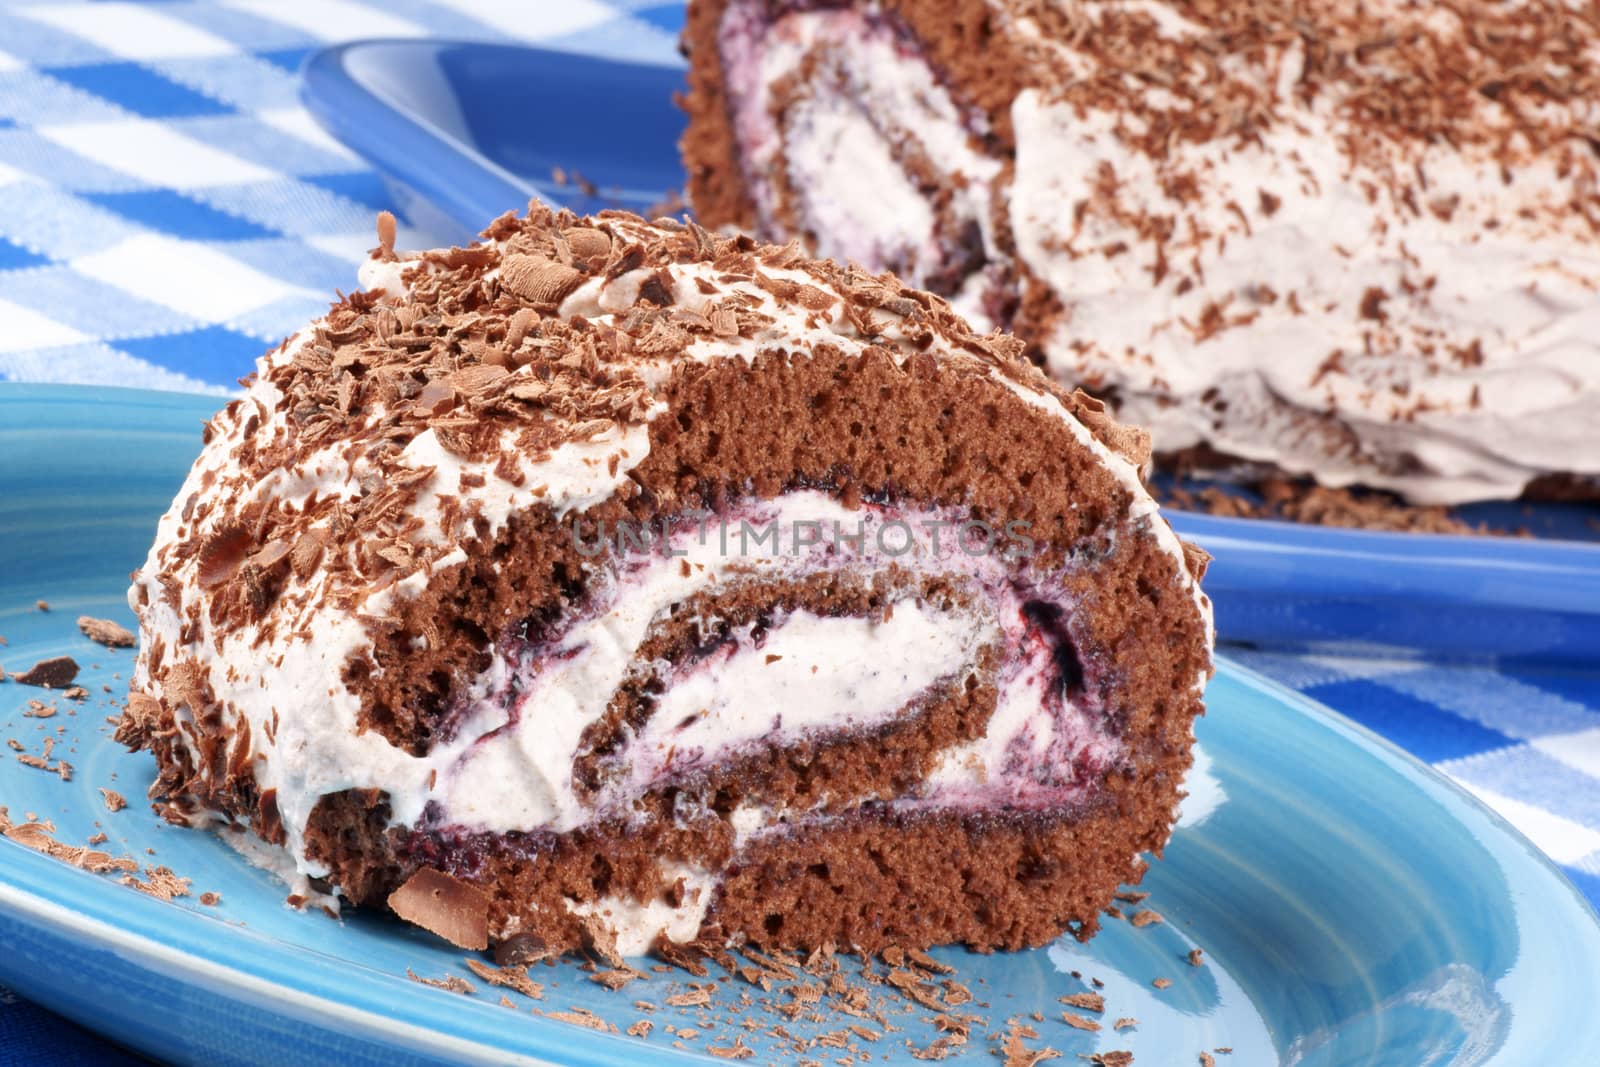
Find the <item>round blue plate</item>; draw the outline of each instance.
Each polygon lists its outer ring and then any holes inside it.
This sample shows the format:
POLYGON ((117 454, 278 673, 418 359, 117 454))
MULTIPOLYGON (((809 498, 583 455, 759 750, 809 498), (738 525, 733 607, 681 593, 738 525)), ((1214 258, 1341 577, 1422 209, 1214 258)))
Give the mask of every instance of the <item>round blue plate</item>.
MULTIPOLYGON (((77 846, 103 830, 107 850, 190 878, 192 895, 166 903, 0 838, 0 982, 124 1043, 178 1064, 499 1062, 560 1064, 716 1061, 709 1051, 741 1037, 760 1063, 797 1059, 773 1025, 805 1039, 856 1021, 836 1014, 825 1024, 794 1022, 771 1008, 789 997, 731 979, 718 985, 716 1011, 665 1007, 689 976, 654 973, 617 994, 601 989, 573 962, 536 971, 546 990, 539 1002, 511 994, 512 1010, 464 968, 462 954, 403 924, 354 911, 339 920, 286 908, 284 886, 208 834, 164 825, 142 801, 154 764, 115 745, 108 737, 132 657, 85 641, 73 622, 80 613, 133 622, 123 600, 126 573, 141 561, 154 526, 197 449, 207 398, 100 389, 0 385, 0 636, 0 662, 15 671, 49 655, 74 655, 91 698, 82 703, 9 682, 0 684, 0 735, 39 755, 46 737, 76 769, 69 782, 0 754, 0 802, 19 823, 30 813, 54 824, 57 840, 77 846), (648 1039, 583 1029, 539 1014, 583 1008, 622 1030, 644 1015, 635 1000, 657 1004, 648 1039), (406 968, 427 979, 457 974, 479 987, 468 997, 409 982, 406 968), (99 788, 120 790, 131 806, 109 813, 99 788), (41 697, 60 709, 49 719, 23 715, 41 697), (675 1044, 666 1023, 699 1030, 675 1044), (217 906, 198 904, 201 892, 221 894, 217 906)), ((1600 1052, 1600 923, 1574 890, 1527 842, 1476 801, 1372 734, 1227 662, 1211 686, 1183 822, 1143 887, 1166 922, 1141 929, 1113 919, 1088 946, 1067 939, 1037 951, 980 956, 953 949, 938 952, 985 1006, 959 1062, 991 1063, 1006 1019, 1041 1011, 1037 1042, 1073 1055, 1127 1048, 1140 1064, 1189 1064, 1225 1045, 1238 1065, 1511 1065, 1592 1063, 1600 1052), (1091 978, 1104 984, 1105 1018, 1137 1017, 1134 1029, 1085 1034, 1062 1023, 1057 997, 1088 989, 1091 978)), ((881 1041, 855 1040, 879 1062, 906 1063, 935 1037, 924 1010, 893 1011, 881 1041)), ((828 1062, 841 1051, 823 1047, 810 1055, 828 1062)))

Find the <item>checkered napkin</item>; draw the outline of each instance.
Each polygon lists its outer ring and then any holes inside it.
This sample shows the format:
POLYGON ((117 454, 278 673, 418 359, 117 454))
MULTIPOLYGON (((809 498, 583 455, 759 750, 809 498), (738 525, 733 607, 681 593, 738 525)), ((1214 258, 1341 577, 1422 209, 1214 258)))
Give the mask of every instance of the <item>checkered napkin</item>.
POLYGON ((1504 817, 1554 860, 1595 906, 1600 910, 1600 674, 1594 664, 1547 668, 1447 665, 1391 653, 1363 655, 1347 647, 1329 655, 1223 648, 1220 652, 1338 711, 1432 765, 1504 817))
MULTIPOLYGON (((87 382, 195 390, 226 391, 261 351, 323 311, 333 289, 353 286, 356 264, 372 244, 374 212, 394 208, 375 174, 320 131, 298 103, 295 71, 310 50, 354 37, 430 35, 525 40, 619 58, 670 55, 683 5, 645 0, 233 0, 227 3, 47 3, 0 0, 0 380, 87 382)), ((1392 656, 1226 650, 1242 662, 1350 716, 1437 767, 1501 813, 1534 841, 1600 906, 1600 675, 1446 666, 1392 656)), ((0 989, 0 1066, 133 1063, 134 1059, 0 989)), ((414 247, 437 243, 413 229, 401 242, 414 247)))
MULTIPOLYGON (((332 291, 354 288, 356 264, 375 242, 374 215, 391 205, 378 176, 319 129, 297 100, 297 69, 306 55, 320 47, 352 38, 428 36, 523 41, 623 58, 673 56, 683 3, 581 0, 235 0, 225 2, 75 3, 0 0, 0 380, 75 382, 218 392, 229 390, 262 351, 326 310, 332 291)), ((422 232, 401 233, 402 245, 424 248, 438 243, 422 232)))

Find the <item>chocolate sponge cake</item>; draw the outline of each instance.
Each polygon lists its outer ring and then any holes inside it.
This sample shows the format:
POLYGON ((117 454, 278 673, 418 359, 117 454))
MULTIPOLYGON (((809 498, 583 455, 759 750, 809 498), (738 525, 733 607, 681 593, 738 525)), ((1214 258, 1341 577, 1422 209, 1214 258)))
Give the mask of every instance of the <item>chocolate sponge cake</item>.
POLYGON ((1313 477, 1325 487, 1371 486, 1426 505, 1556 494, 1600 499, 1600 20, 1588 0, 1423 2, 1151 0, 692 0, 684 41, 691 63, 685 155, 691 205, 703 225, 738 225, 768 239, 802 238, 814 253, 889 271, 950 298, 972 320, 1012 329, 1059 380, 1088 389, 1151 433, 1159 456, 1248 475, 1313 477))
POLYGON ((1210 609, 1197 584, 1206 556, 1176 539, 1139 480, 1148 441, 1044 377, 1005 335, 978 336, 940 298, 797 251, 620 213, 580 218, 535 207, 497 220, 474 247, 399 256, 389 235, 362 272, 367 287, 262 359, 244 394, 218 414, 130 592, 143 642, 122 740, 153 752, 160 770, 151 794, 178 820, 220 819, 249 829, 356 904, 385 907, 462 945, 644 951, 663 940, 811 947, 1032 946, 1069 931, 1088 938, 1118 884, 1136 879, 1170 832, 1210 662, 1210 609))

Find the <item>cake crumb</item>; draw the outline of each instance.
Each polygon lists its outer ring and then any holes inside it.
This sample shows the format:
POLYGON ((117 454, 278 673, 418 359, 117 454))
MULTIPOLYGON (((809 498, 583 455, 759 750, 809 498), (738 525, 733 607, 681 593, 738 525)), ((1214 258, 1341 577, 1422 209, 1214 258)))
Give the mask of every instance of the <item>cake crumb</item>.
MULTIPOLYGON (((69 846, 54 837, 54 826, 48 822, 40 822, 34 813, 24 813, 27 821, 22 824, 14 824, 10 821, 7 808, 0 806, 0 835, 38 852, 92 873, 103 874, 114 872, 132 873, 138 871, 138 864, 129 857, 115 858, 104 852, 87 847, 69 846)), ((98 843, 91 837, 91 844, 98 843)))
POLYGON ((711 1003, 711 992, 713 988, 710 984, 704 986, 694 985, 688 991, 668 996, 665 1001, 667 1005, 675 1007, 695 1007, 706 1006, 711 1003))
POLYGON ((742 1038, 736 1036, 733 1046, 709 1046, 706 1051, 712 1056, 723 1059, 751 1059, 755 1054, 753 1049, 743 1044, 742 1038))
POLYGON ((168 900, 189 895, 190 880, 178 877, 173 871, 164 866, 146 866, 143 880, 131 873, 123 876, 120 880, 121 884, 129 886, 158 899, 168 900))
POLYGON ((1069 1006, 1099 1013, 1104 1011, 1105 1003, 1103 995, 1095 993, 1083 992, 1060 997, 1058 1001, 1069 1006))
POLYGON ((54 764, 51 763, 52 752, 55 744, 55 738, 47 737, 44 742, 43 755, 35 755, 21 751, 16 757, 17 762, 29 767, 57 775, 63 781, 71 781, 73 766, 62 758, 57 758, 54 764))
POLYGON ((50 612, 50 605, 45 599, 37 599, 35 605, 37 611, 44 612, 50 612))
POLYGON ((644 977, 641 973, 630 968, 618 968, 597 972, 589 976, 590 980, 614 992, 619 990, 634 981, 644 977))
POLYGON ((475 994, 476 990, 471 984, 458 976, 451 975, 438 979, 425 978, 416 974, 409 966, 406 970, 407 977, 414 982, 428 986, 441 989, 462 995, 470 995, 475 994))
POLYGON ((534 1000, 542 999, 544 994, 544 986, 528 977, 526 965, 517 965, 502 967, 494 967, 477 960, 469 958, 464 960, 465 966, 481 980, 492 986, 508 988, 534 1000))
POLYGON ((950 1033, 941 1036, 923 1048, 910 1047, 910 1054, 914 1059, 928 1061, 943 1060, 966 1044, 968 1036, 964 1033, 950 1033))
POLYGON ((1060 1058, 1061 1052, 1048 1046, 1037 1049, 1028 1049, 1024 1044, 1024 1038, 1037 1039, 1038 1033, 1031 1027, 1017 1024, 1013 1022, 1002 1044, 1001 1053, 1004 1058, 1005 1067, 1034 1067, 1038 1064, 1060 1058))

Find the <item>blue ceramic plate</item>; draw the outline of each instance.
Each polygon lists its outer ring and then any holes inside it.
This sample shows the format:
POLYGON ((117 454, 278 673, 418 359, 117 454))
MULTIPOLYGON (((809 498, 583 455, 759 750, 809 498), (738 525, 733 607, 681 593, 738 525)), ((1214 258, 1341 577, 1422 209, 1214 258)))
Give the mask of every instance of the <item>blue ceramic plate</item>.
MULTIPOLYGON (((650 214, 684 183, 676 145, 684 118, 671 99, 684 83, 681 68, 626 63, 512 46, 406 41, 338 46, 311 57, 304 72, 304 102, 330 131, 373 164, 410 216, 444 236, 465 243, 494 215, 524 206, 531 195, 584 212, 615 205, 650 214)), ((1491 655, 1538 660, 1590 657, 1600 644, 1600 546, 1517 539, 1386 534, 1168 512, 1179 530, 1219 555, 1206 583, 1217 605, 1219 633, 1234 641, 1310 644, 1358 639, 1448 655, 1491 655)), ((1539 538, 1593 542, 1600 538, 1600 506, 1493 503, 1459 509, 1462 518, 1499 529, 1524 529, 1539 538)))
MULTIPOLYGON (((664 1007, 686 976, 654 973, 620 993, 602 991, 573 963, 538 971, 545 999, 498 1006, 499 990, 462 996, 412 983, 405 975, 471 977, 460 955, 417 930, 367 913, 334 919, 285 907, 285 887, 206 833, 165 826, 142 801, 154 764, 113 744, 107 719, 124 689, 132 654, 87 643, 73 622, 81 613, 133 623, 123 599, 126 573, 141 561, 156 522, 199 445, 199 425, 213 401, 161 393, 0 385, 0 635, 0 663, 19 670, 46 656, 70 654, 85 666, 86 703, 7 682, 0 685, 0 734, 38 756, 47 737, 75 770, 68 781, 0 754, 0 800, 17 822, 31 812, 71 846, 106 832, 104 849, 190 878, 192 895, 167 904, 0 838, 0 981, 125 1044, 183 1064, 499 1062, 560 1064, 716 1061, 708 1053, 740 1036, 762 1063, 796 1058, 769 1030, 780 1022, 799 1038, 841 1028, 849 1018, 798 1024, 769 1009, 787 997, 733 981, 718 986, 716 1012, 664 1007), (621 1029, 642 1017, 636 999, 660 1004, 648 1040, 591 1031, 537 1014, 583 1008, 621 1029), (45 697, 60 710, 51 718, 27 717, 28 701, 45 697), (109 813, 99 788, 120 790, 131 806, 109 813), (699 1030, 675 1048, 665 1023, 699 1030), (203 891, 221 894, 215 907, 197 903, 203 891)), ((1589 1062, 1600 1047, 1600 926, 1591 910, 1533 847, 1475 801, 1376 737, 1244 670, 1224 663, 1211 689, 1183 823, 1144 885, 1166 922, 1139 929, 1115 920, 1087 947, 1070 941, 1018 954, 937 953, 987 1007, 961 1062, 994 1063, 992 1035, 1011 1017, 1041 1011, 1038 1042, 1073 1054, 1128 1048, 1140 1064, 1197 1064, 1200 1051, 1231 1046, 1233 1064, 1513 1066, 1589 1062), (1137 1017, 1134 1030, 1083 1034, 1061 1023, 1056 997, 1085 990, 1090 977, 1105 983, 1106 1019, 1137 1017), (1204 949, 1202 967, 1185 962, 1191 947, 1204 949)), ((911 1063, 906 1041, 920 1048, 935 1038, 923 1011, 892 1010, 884 1039, 863 1044, 878 1062, 911 1063)))

